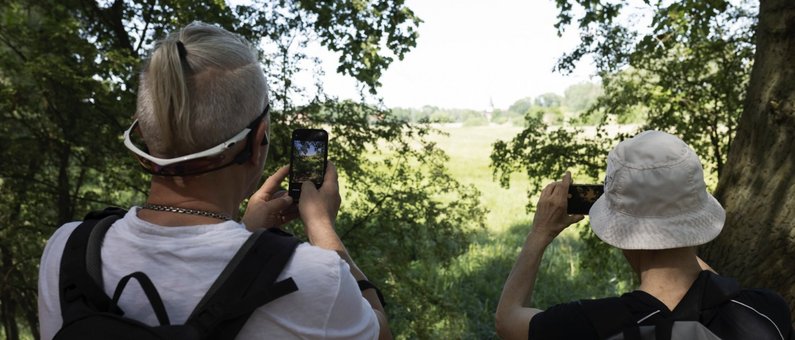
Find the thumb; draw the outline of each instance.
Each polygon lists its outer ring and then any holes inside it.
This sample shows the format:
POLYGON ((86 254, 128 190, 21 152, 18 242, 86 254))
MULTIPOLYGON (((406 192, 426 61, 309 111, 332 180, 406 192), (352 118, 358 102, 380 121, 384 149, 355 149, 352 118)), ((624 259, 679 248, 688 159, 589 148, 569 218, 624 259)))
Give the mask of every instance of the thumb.
POLYGON ((578 222, 584 219, 584 215, 572 215, 568 217, 570 225, 578 222))
POLYGON ((285 195, 279 198, 273 199, 265 203, 267 210, 271 213, 281 212, 291 206, 293 202, 292 196, 285 195))
POLYGON ((301 192, 302 190, 302 195, 307 192, 317 192, 317 189, 314 183, 310 181, 304 181, 302 185, 301 192))

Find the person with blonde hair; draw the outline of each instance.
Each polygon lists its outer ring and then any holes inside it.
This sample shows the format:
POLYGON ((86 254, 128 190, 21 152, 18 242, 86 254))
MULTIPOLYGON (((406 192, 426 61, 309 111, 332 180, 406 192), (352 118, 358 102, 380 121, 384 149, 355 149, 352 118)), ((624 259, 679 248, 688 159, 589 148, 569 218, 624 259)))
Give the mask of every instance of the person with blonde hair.
MULTIPOLYGON (((294 284, 293 291, 255 308, 235 331, 237 339, 370 339, 391 337, 384 310, 376 291, 350 257, 334 230, 335 219, 341 203, 335 166, 329 161, 324 183, 318 190, 309 182, 305 183, 296 214, 293 200, 279 187, 290 169, 281 167, 258 188, 267 157, 270 133, 268 86, 255 50, 244 38, 213 25, 195 22, 157 42, 141 73, 134 121, 125 134, 125 145, 152 176, 146 202, 129 210, 107 228, 98 250, 101 274, 88 272, 100 286, 125 317, 153 327, 164 323, 177 325, 196 319, 191 314, 206 302, 202 299, 226 273, 226 268, 236 268, 237 252, 264 229, 290 240, 276 228, 298 217, 303 222, 309 243, 296 242, 276 281, 294 284), (152 292, 152 286, 162 299, 162 306, 150 305, 152 292), (247 197, 249 201, 244 214, 239 217, 239 206, 247 197), (130 278, 136 278, 140 284, 125 285, 130 278)), ((62 254, 70 251, 70 237, 83 227, 79 221, 62 225, 49 239, 41 259, 38 302, 41 338, 52 339, 64 325, 63 315, 71 306, 69 279, 60 271, 72 261, 62 254)))
POLYGON ((565 228, 583 219, 582 215, 567 214, 567 195, 572 182, 571 174, 567 172, 561 181, 551 183, 541 192, 531 230, 511 272, 505 283, 496 312, 497 334, 506 339, 759 339, 791 340, 795 335, 790 324, 789 308, 781 296, 772 291, 761 289, 741 289, 735 280, 717 274, 697 256, 696 247, 714 239, 724 227, 725 212, 720 203, 707 192, 700 160, 693 150, 676 136, 657 131, 645 131, 618 144, 608 155, 604 193, 590 209, 590 225, 596 236, 606 243, 622 250, 627 261, 641 281, 637 290, 615 297, 558 304, 546 310, 530 307, 535 282, 545 249, 565 228))

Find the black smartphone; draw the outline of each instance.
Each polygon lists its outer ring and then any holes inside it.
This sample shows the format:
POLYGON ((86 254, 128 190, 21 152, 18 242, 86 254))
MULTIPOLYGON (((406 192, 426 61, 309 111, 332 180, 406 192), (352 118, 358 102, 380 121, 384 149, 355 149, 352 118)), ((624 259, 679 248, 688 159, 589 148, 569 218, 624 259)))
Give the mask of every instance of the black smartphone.
POLYGON ((604 185, 600 184, 571 184, 569 187, 567 205, 567 213, 571 214, 588 215, 590 209, 596 201, 604 192, 604 185))
POLYGON ((316 188, 320 188, 323 183, 326 168, 328 151, 328 133, 322 129, 297 129, 292 132, 289 180, 289 194, 296 202, 300 198, 302 182, 309 181, 314 183, 316 188))

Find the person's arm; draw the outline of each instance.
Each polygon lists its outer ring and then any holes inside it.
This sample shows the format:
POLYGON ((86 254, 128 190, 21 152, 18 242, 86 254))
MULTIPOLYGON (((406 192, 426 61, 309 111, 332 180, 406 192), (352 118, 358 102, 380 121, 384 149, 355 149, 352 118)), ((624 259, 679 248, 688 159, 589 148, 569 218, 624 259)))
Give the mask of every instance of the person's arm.
MULTIPOLYGON (((308 181, 303 183, 299 205, 299 214, 305 226, 307 235, 311 244, 321 248, 336 251, 342 259, 348 263, 353 277, 358 281, 367 279, 363 272, 356 266, 334 229, 335 219, 341 203, 338 186, 337 172, 333 163, 329 161, 323 183, 318 191, 314 184, 308 181)), ((379 322, 379 339, 391 339, 392 335, 388 324, 385 311, 374 289, 367 289, 362 291, 362 295, 368 302, 373 309, 379 322)))
POLYGON ((528 337, 530 320, 542 310, 535 308, 525 307, 523 303, 531 304, 533 290, 541 260, 545 249, 560 232, 570 225, 583 219, 582 215, 566 215, 568 187, 571 183, 571 174, 567 171, 562 181, 549 184, 542 192, 538 202, 533 222, 533 227, 527 238, 518 258, 504 286, 496 312, 496 329, 499 336, 505 339, 524 339, 528 337))

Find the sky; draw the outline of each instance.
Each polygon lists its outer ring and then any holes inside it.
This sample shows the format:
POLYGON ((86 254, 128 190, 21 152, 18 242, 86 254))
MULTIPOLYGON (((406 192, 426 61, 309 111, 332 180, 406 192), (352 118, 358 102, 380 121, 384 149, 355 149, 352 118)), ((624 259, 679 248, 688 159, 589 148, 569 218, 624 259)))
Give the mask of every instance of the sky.
MULTIPOLYGON (((570 29, 561 39, 554 28, 557 12, 553 0, 407 0, 406 4, 425 22, 420 24, 417 45, 402 61, 396 60, 381 78, 382 86, 378 91, 387 107, 420 107, 430 105, 445 108, 466 108, 484 110, 492 107, 506 109, 517 100, 550 92, 562 94, 566 87, 584 81, 595 81, 593 66, 588 61, 581 62, 573 74, 566 76, 552 71, 557 59, 564 53, 572 50, 579 40, 576 29, 570 29)), ((325 90, 330 94, 343 98, 360 98, 354 79, 336 74, 337 56, 329 52, 316 50, 323 61, 325 90)))

